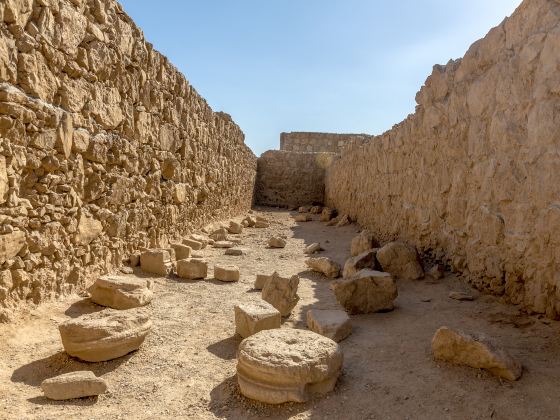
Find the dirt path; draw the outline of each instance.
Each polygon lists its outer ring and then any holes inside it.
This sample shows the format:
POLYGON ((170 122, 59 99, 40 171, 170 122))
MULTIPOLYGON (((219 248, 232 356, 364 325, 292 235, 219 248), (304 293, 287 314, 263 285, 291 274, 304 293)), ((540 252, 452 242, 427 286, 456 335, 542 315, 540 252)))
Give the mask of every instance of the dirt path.
POLYGON ((358 226, 328 227, 317 221, 299 224, 293 222, 287 211, 263 211, 273 222, 269 229, 246 229, 241 236, 247 255, 238 257, 223 255, 224 250, 208 249, 203 252, 210 262, 231 262, 240 266, 242 275, 240 283, 226 284, 213 281, 182 281, 177 278, 156 278, 156 298, 152 305, 154 328, 139 351, 114 361, 95 364, 83 363, 64 355, 56 326, 60 321, 101 309, 78 296, 42 306, 10 325, 0 325, 0 419, 83 419, 176 418, 202 419, 211 418, 244 419, 270 418, 289 419, 560 419, 560 324, 521 314, 515 307, 503 305, 490 297, 481 297, 473 302, 458 302, 448 298, 449 290, 470 290, 451 275, 440 281, 399 281, 399 296, 396 309, 390 313, 352 316, 353 334, 341 343, 345 356, 344 371, 333 393, 304 404, 265 405, 253 402, 239 395, 235 379, 236 349, 241 339, 234 336, 233 307, 237 302, 260 298, 260 293, 252 290, 255 274, 277 270, 285 275, 300 274, 301 280, 299 291, 301 299, 292 316, 283 324, 283 328, 305 328, 305 313, 308 308, 334 308, 338 306, 329 288, 329 281, 306 270, 303 247, 318 241, 328 250, 323 253, 343 264, 349 253, 350 240, 358 230, 358 226), (526 366, 523 377, 516 383, 503 382, 481 371, 435 363, 431 358, 430 341, 435 330, 442 325, 485 333, 494 337, 526 366), (46 401, 38 386, 43 379, 66 372, 88 369, 105 378, 110 387, 110 392, 97 398, 59 402, 46 401), (281 250, 266 249, 266 242, 273 233, 288 235, 288 246, 281 250))

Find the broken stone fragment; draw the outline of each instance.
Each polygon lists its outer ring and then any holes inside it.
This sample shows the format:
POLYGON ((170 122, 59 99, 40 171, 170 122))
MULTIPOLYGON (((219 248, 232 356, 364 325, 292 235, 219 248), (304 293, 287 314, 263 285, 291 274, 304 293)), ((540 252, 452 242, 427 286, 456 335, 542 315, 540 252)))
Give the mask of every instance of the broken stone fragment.
POLYGON ((306 265, 314 271, 321 273, 327 277, 331 278, 335 278, 339 277, 341 268, 339 264, 329 258, 325 257, 320 257, 316 258, 311 258, 306 261, 306 265))
POLYGON ((213 231, 209 236, 209 238, 215 241, 226 241, 228 233, 227 229, 222 227, 213 231))
POLYGON ((248 398, 271 404, 279 404, 291 401, 296 402, 305 402, 314 394, 324 394, 333 390, 342 368, 343 360, 343 354, 338 344, 332 340, 310 331, 293 329, 272 329, 259 332, 243 340, 239 346, 238 354, 237 377, 241 393, 248 398))
POLYGON ((173 243, 172 242, 171 247, 174 251, 176 259, 177 260, 181 260, 185 259, 190 258, 192 250, 192 248, 183 244, 173 243))
POLYGON ((314 243, 312 244, 311 244, 304 249, 304 253, 307 254, 313 254, 321 251, 322 249, 319 243, 314 243))
POLYGON ((225 250, 225 255, 235 256, 239 256, 244 255, 247 253, 247 250, 243 248, 230 248, 225 250))
POLYGON ((310 330, 329 338, 337 342, 340 342, 351 334, 352 328, 348 314, 344 311, 338 310, 324 310, 312 309, 307 311, 307 325, 310 330))
POLYGON ((278 237, 271 237, 268 242, 269 247, 274 248, 283 248, 286 246, 287 242, 284 238, 278 237))
POLYGON ((337 300, 345 309, 350 314, 359 314, 393 310, 394 306, 394 301, 398 295, 396 284, 391 274, 367 269, 363 269, 354 276, 333 282, 331 286, 335 294, 337 300))
POLYGON ((171 257, 167 250, 157 249, 149 250, 142 253, 140 257, 140 264, 142 271, 149 273, 156 274, 162 276, 166 276, 173 271, 173 265, 171 257))
POLYGON ((262 299, 269 303, 280 311, 281 315, 285 317, 289 316, 291 312, 298 302, 299 298, 297 291, 299 283, 299 278, 296 274, 290 278, 284 278, 275 272, 268 281, 266 281, 262 290, 262 299))
POLYGON ((233 242, 229 241, 217 241, 211 246, 214 248, 232 248, 236 245, 233 242))
POLYGON ((207 277, 208 263, 205 261, 197 259, 190 259, 188 260, 181 260, 177 262, 177 275, 181 278, 189 280, 203 279, 207 277))
POLYGON ((247 227, 253 227, 256 225, 257 221, 255 217, 251 216, 247 216, 243 221, 244 222, 246 222, 247 227))
POLYGON ((193 239, 185 239, 182 241, 183 245, 189 246, 192 250, 201 250, 203 247, 203 243, 195 240, 193 239))
POLYGON ((241 234, 243 230, 243 227, 241 223, 238 223, 234 221, 230 221, 228 229, 228 232, 231 234, 241 234))
POLYGON ((281 315, 279 311, 267 302, 260 300, 255 302, 239 304, 235 306, 235 317, 236 333, 245 338, 250 336, 260 331, 271 329, 280 328, 281 324, 281 315))
POLYGON ((311 210, 311 206, 301 206, 298 208, 298 212, 301 213, 307 213, 311 210))
POLYGON ((472 301, 476 298, 474 296, 464 292, 453 291, 449 293, 449 298, 460 301, 472 301))
POLYGON ((254 285, 254 289, 258 290, 262 290, 264 287, 267 281, 269 281, 272 277, 272 275, 258 274, 257 273, 256 278, 254 285))
POLYGON ((419 261, 415 248, 401 242, 390 242, 379 249, 376 256, 383 270, 398 278, 413 280, 424 277, 424 273, 419 261))
POLYGON ((522 373, 522 366, 516 361, 504 350, 498 347, 493 341, 481 334, 475 335, 471 335, 460 332, 453 331, 447 327, 441 327, 435 334, 432 340, 432 351, 435 359, 455 364, 468 366, 479 369, 484 369, 489 371, 496 376, 513 381, 519 379, 522 373))
POLYGON ((107 384, 103 379, 98 377, 91 371, 77 371, 64 374, 44 380, 41 384, 41 388, 47 398, 54 400, 64 400, 101 395, 107 391, 107 384))
POLYGON ((78 245, 87 245, 89 244, 100 235, 103 229, 101 222, 91 217, 86 216, 85 214, 81 213, 78 221, 77 230, 74 236, 74 242, 78 245))
POLYGON ((20 252, 25 245, 26 241, 26 236, 24 231, 17 230, 6 234, 0 235, 0 264, 12 259, 20 252))
POLYGON ((351 224, 352 222, 351 218, 347 215, 342 215, 338 220, 336 224, 336 227, 341 227, 346 226, 351 224))
POLYGON ((321 214, 323 207, 321 206, 314 206, 308 211, 312 214, 321 214))
POLYGON ((268 221, 265 221, 257 220, 254 226, 256 228, 268 228, 270 225, 268 221))
POLYGON ((98 362, 110 360, 123 356, 139 348, 151 328, 152 324, 147 313, 140 308, 125 310, 118 310, 108 309, 90 314, 84 315, 78 318, 69 320, 59 325, 59 329, 64 349, 69 355, 88 362, 98 362))
POLYGON ((351 256, 354 257, 374 248, 379 247, 379 244, 373 235, 373 234, 366 230, 358 235, 352 239, 351 246, 351 256))
POLYGON ((438 280, 439 279, 443 278, 445 274, 445 267, 441 264, 435 264, 428 272, 427 274, 434 279, 438 280))
POLYGON ((336 210, 331 208, 326 207, 322 209, 320 220, 323 222, 328 222, 332 220, 332 219, 336 217, 336 210))
POLYGON ((198 234, 191 234, 189 237, 190 240, 193 240, 201 243, 202 247, 201 249, 203 249, 207 247, 208 243, 208 237, 198 234))
POLYGON ((352 276, 363 269, 368 268, 373 270, 377 269, 377 265, 376 256, 377 249, 370 249, 357 256, 349 258, 346 262, 344 266, 343 273, 343 277, 347 278, 352 276))
POLYGON ((214 267, 214 279, 224 282, 237 282, 240 278, 240 274, 239 267, 234 265, 216 264, 214 267))
POLYGON ((294 216, 294 221, 297 222, 308 222, 313 220, 311 216, 308 214, 301 214, 294 216))
POLYGON ((109 275, 100 277, 95 282, 89 289, 90 296, 92 301, 99 305, 121 310, 129 309, 144 306, 150 303, 153 298, 153 293, 150 289, 151 283, 143 279, 131 277, 109 275))

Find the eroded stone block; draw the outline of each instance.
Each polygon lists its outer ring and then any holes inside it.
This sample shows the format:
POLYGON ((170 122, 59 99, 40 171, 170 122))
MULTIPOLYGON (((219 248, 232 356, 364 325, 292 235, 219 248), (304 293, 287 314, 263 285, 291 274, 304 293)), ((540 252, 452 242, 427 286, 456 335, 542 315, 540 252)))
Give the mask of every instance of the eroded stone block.
POLYGON ((261 301, 240 304, 235 306, 235 317, 236 333, 245 338, 258 332, 263 330, 280 328, 281 324, 281 315, 279 311, 267 302, 260 300, 261 301))

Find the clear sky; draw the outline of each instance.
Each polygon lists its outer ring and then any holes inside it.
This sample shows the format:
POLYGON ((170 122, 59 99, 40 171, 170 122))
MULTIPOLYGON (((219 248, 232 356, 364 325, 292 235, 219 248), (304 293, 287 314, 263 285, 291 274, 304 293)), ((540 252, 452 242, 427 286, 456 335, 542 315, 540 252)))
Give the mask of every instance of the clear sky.
POLYGON ((119 0, 124 8, 142 29, 147 39, 176 65, 214 110, 228 112, 246 133, 246 142, 256 154, 279 147, 279 134, 284 131, 311 131, 380 134, 415 110, 414 97, 435 64, 445 64, 449 59, 462 57, 470 45, 513 12, 522 0, 157 0, 119 0))

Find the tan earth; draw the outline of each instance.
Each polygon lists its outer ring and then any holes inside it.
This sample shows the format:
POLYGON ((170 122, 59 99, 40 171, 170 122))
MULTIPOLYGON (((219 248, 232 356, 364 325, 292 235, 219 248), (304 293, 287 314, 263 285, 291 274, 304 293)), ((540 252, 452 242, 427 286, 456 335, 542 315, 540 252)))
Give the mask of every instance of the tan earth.
POLYGON ((139 351, 109 362, 86 364, 63 353, 57 326, 62 321, 102 309, 79 296, 70 296, 58 302, 43 305, 9 324, 0 325, 0 419, 165 419, 169 418, 204 419, 446 419, 558 419, 560 382, 560 323, 521 313, 515 306, 508 306, 484 294, 470 303, 448 298, 450 291, 474 292, 449 273, 442 280, 398 280, 399 295, 392 312, 350 316, 354 332, 339 344, 344 354, 343 372, 333 392, 305 403, 293 403, 271 406, 249 400, 239 394, 236 378, 236 352, 241 339, 235 336, 234 307, 237 303, 260 299, 260 292, 252 290, 257 273, 270 274, 277 269, 282 276, 298 275, 300 301, 282 328, 306 328, 306 314, 309 309, 340 309, 329 286, 330 280, 309 270, 305 263, 304 246, 317 242, 326 250, 321 253, 342 265, 350 255, 350 241, 360 230, 358 226, 328 227, 316 220, 298 225, 286 210, 266 213, 271 222, 268 229, 243 229, 242 246, 250 251, 241 256, 224 256, 224 250, 209 248, 200 251, 209 262, 210 272, 216 262, 240 266, 241 277, 238 283, 224 283, 212 280, 192 281, 148 275, 135 268, 136 276, 154 281, 154 299, 150 305, 153 327, 139 351), (444 325, 456 330, 480 332, 494 339, 525 367, 518 382, 502 381, 485 371, 433 361, 431 340, 436 330, 444 325), (60 374, 89 369, 107 382, 109 391, 97 397, 61 402, 46 400, 39 386, 43 380, 60 374), (287 235, 287 248, 279 250, 265 249, 270 235, 287 235))

